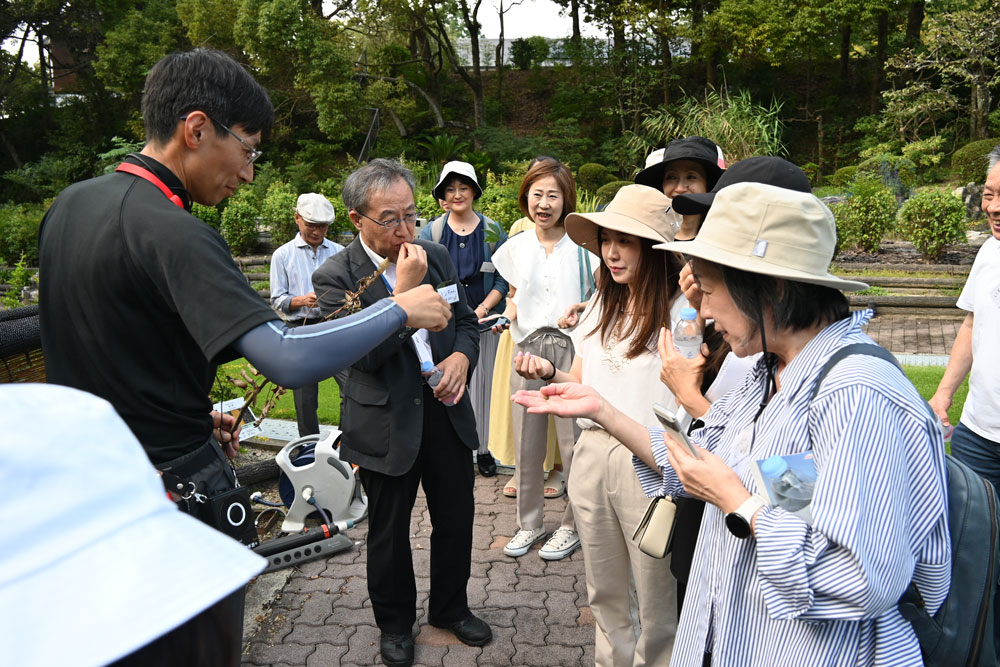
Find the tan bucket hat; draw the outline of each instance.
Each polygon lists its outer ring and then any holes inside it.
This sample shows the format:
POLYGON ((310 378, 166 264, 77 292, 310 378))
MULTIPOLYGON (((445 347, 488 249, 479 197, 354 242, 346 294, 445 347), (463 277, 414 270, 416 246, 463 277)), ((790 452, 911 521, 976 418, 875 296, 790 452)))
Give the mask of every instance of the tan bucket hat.
POLYGON ((566 216, 565 227, 571 239, 578 245, 600 255, 599 227, 609 229, 660 242, 673 242, 674 230, 671 217, 667 213, 672 201, 659 190, 643 185, 631 184, 622 187, 603 211, 588 213, 572 213, 566 216))
POLYGON ((661 243, 657 249, 674 251, 745 271, 849 291, 865 289, 869 286, 861 282, 841 279, 827 272, 835 251, 836 225, 832 211, 814 195, 760 183, 746 182, 724 187, 717 193, 701 228, 693 241, 661 243))

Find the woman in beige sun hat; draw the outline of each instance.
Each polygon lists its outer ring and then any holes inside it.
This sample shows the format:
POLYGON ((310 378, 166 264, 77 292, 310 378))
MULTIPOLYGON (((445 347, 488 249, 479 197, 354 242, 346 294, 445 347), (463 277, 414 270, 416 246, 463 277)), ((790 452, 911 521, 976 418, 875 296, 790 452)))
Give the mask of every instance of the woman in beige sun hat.
POLYGON ((845 357, 817 384, 827 362, 841 349, 856 343, 873 344, 861 328, 872 315, 870 311, 851 312, 841 290, 858 290, 866 285, 829 274, 836 233, 832 212, 813 195, 758 183, 741 183, 720 189, 694 242, 665 244, 690 256, 702 291, 701 316, 713 319, 738 356, 762 352, 762 358, 741 384, 713 404, 693 438, 697 457, 671 438, 624 415, 591 388, 573 384, 551 385, 535 393, 521 392, 513 399, 534 412, 591 418, 637 455, 636 469, 647 495, 687 493, 707 500, 687 595, 671 659, 672 666, 758 664, 923 665, 921 650, 912 626, 900 613, 897 602, 912 580, 921 591, 926 610, 933 615, 947 595, 951 575, 943 442, 935 419, 913 386, 891 361, 862 354, 845 357), (754 476, 759 462, 774 456, 810 456, 815 469, 807 511, 785 509, 754 476))
MULTIPOLYGON (((572 336, 577 355, 568 373, 555 369, 550 361, 532 355, 515 359, 515 369, 526 379, 586 383, 610 398, 610 403, 647 427, 657 424, 651 405, 655 401, 675 411, 674 395, 659 381, 660 361, 655 344, 660 326, 675 322, 686 303, 677 282, 682 263, 678 255, 655 250, 653 244, 672 241, 674 233, 668 211, 671 200, 658 190, 642 185, 625 185, 602 212, 568 214, 565 223, 568 235, 578 245, 601 255, 596 291, 572 336)), ((595 664, 601 666, 665 663, 674 639, 674 581, 665 562, 642 553, 629 538, 644 514, 648 501, 633 470, 631 451, 592 421, 579 420, 583 431, 576 443, 567 488, 583 550, 589 603, 596 622, 595 664)))

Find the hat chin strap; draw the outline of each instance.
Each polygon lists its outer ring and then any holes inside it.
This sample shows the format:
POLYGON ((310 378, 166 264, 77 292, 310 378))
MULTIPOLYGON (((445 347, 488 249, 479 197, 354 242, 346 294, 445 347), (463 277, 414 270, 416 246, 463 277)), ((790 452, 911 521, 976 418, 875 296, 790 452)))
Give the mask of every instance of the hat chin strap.
POLYGON ((766 370, 764 381, 763 394, 759 408, 753 420, 754 424, 766 407, 772 395, 776 390, 776 382, 774 368, 776 356, 768 352, 766 341, 766 337, 761 304, 757 301, 756 306, 756 317, 762 343, 763 356, 766 370))

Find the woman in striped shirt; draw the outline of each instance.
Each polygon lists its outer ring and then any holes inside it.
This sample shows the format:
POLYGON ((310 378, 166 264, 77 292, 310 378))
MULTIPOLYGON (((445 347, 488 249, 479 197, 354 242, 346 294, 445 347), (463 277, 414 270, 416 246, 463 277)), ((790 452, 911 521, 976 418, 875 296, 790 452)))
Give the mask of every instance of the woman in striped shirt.
POLYGON ((851 314, 841 290, 863 289, 864 283, 842 280, 827 273, 835 242, 835 225, 831 211, 812 195, 756 183, 739 183, 720 190, 695 241, 661 246, 693 257, 693 270, 703 293, 702 317, 712 318, 738 356, 763 352, 762 359, 741 385, 713 404, 701 429, 693 433, 698 458, 658 430, 648 430, 613 410, 594 390, 578 385, 555 385, 514 397, 531 411, 588 417, 603 426, 636 454, 636 470, 648 495, 687 493, 707 501, 686 600, 670 664, 679 666, 722 665, 923 665, 914 629, 900 614, 896 603, 912 579, 918 586, 932 615, 948 593, 950 570, 943 441, 917 390, 889 362, 865 356, 849 356, 830 372, 814 400, 810 396, 821 368, 837 349, 856 342, 872 342, 860 329, 872 314, 867 311, 851 314), (751 473, 754 461, 808 451, 813 453, 817 476, 811 501, 812 523, 764 501, 751 473))

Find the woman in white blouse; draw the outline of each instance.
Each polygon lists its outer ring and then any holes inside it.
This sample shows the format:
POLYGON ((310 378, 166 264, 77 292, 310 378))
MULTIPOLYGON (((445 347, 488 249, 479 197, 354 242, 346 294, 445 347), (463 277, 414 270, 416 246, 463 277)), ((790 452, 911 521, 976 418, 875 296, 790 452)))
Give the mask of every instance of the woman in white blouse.
MULTIPOLYGON (((558 328, 558 321, 569 304, 585 300, 593 282, 592 270, 600 263, 597 257, 577 247, 566 234, 564 219, 576 207, 576 190, 572 174, 566 166, 554 158, 540 158, 532 164, 522 182, 519 198, 520 207, 535 223, 534 230, 516 235, 495 251, 493 261, 497 271, 507 279, 510 286, 505 314, 511 321, 510 329, 515 345, 515 355, 528 353, 546 358, 557 368, 569 370, 575 349, 569 336, 558 328)), ((543 524, 543 463, 546 452, 548 417, 527 414, 523 408, 513 406, 515 453, 519 478, 517 500, 519 529, 504 549, 506 556, 517 557, 526 554, 534 544, 546 539, 547 532, 543 524)), ((549 560, 558 560, 569 555, 580 546, 570 501, 559 526, 540 549, 540 557, 549 560)), ((562 463, 566 476, 570 475, 574 444, 578 431, 571 419, 556 419, 556 429, 562 463)), ((545 383, 511 374, 511 390, 536 389, 545 383)))
MULTIPOLYGON (((671 392, 659 381, 660 361, 655 344, 660 327, 675 322, 687 302, 679 289, 678 276, 683 263, 677 255, 653 249, 654 244, 672 241, 674 235, 668 211, 670 200, 662 192, 644 185, 626 185, 603 212, 567 216, 566 226, 569 236, 581 247, 598 251, 602 259, 596 292, 572 336, 578 353, 569 372, 558 370, 545 358, 525 355, 515 360, 515 370, 528 379, 548 378, 552 382, 581 382, 600 391, 616 407, 650 428, 657 424, 652 408, 654 401, 671 410, 677 409, 671 392)), ((597 666, 661 665, 667 662, 675 631, 674 582, 665 562, 642 553, 630 538, 649 504, 633 468, 631 452, 595 422, 578 420, 584 430, 576 444, 568 487, 583 548, 589 603, 596 621, 595 661, 597 666)))

